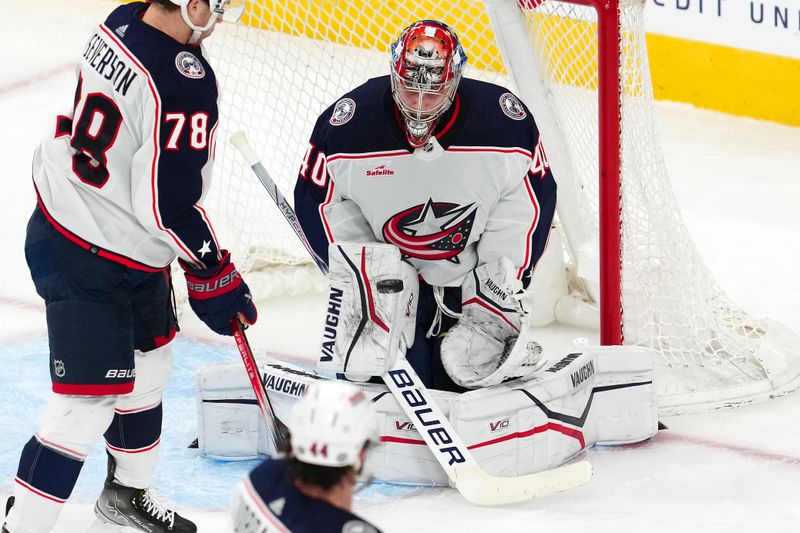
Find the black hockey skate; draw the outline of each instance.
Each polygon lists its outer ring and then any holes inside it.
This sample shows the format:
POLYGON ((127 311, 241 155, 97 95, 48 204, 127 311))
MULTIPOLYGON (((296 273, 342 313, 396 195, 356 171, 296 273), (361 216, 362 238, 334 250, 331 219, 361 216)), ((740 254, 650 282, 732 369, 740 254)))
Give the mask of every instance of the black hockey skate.
MULTIPOLYGON (((12 508, 14 504, 15 498, 14 496, 10 496, 7 500, 5 508, 5 516, 7 517, 11 508, 12 508)), ((9 533, 4 524, 2 528, 2 532, 0 533, 9 533)))
POLYGON ((108 475, 102 492, 94 508, 98 521, 90 531, 129 533, 137 532, 156 533, 197 533, 197 528, 194 523, 182 517, 157 500, 149 489, 138 489, 124 486, 114 482, 114 474, 117 466, 114 459, 109 453, 108 460, 108 475))

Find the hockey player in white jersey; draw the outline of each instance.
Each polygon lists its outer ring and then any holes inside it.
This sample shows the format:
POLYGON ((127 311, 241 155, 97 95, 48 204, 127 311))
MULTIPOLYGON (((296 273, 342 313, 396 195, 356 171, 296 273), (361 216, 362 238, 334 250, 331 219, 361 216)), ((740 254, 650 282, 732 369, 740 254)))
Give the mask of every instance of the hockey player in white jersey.
POLYGON ((454 31, 442 22, 426 20, 410 24, 391 47, 391 76, 374 78, 340 98, 317 120, 295 187, 295 207, 304 230, 317 255, 330 261, 332 298, 329 309, 338 309, 338 291, 355 282, 369 286, 364 277, 398 276, 405 281, 404 298, 410 299, 401 325, 367 321, 363 327, 342 331, 347 320, 329 315, 320 359, 323 367, 353 375, 379 375, 392 364, 369 345, 359 349, 358 341, 384 343, 380 335, 402 344, 407 358, 427 386, 445 390, 461 390, 499 383, 509 375, 496 374, 499 363, 520 332, 523 315, 520 293, 529 283, 532 271, 545 249, 556 204, 556 187, 534 119, 524 104, 513 93, 497 85, 461 77, 468 59, 454 31), (353 264, 340 242, 362 243, 364 264, 353 264), (331 350, 344 333, 354 342, 342 357, 331 350))
POLYGON ((52 529, 77 480, 86 455, 99 437, 105 436, 109 463, 108 479, 95 508, 97 531, 195 532, 195 525, 160 503, 149 490, 158 451, 162 418, 162 394, 173 362, 169 344, 178 328, 171 302, 170 265, 176 257, 185 271, 192 310, 215 332, 230 335, 230 320, 237 315, 250 324, 258 317, 247 288, 226 251, 220 247, 202 201, 209 186, 218 118, 216 78, 200 46, 222 16, 241 11, 244 1, 214 0, 155 0, 118 6, 92 33, 79 59, 76 90, 70 111, 57 117, 48 136, 34 152, 33 182, 39 202, 28 225, 25 252, 35 286, 46 305, 53 393, 38 431, 23 448, 16 477, 15 497, 2 531, 9 533, 45 533, 52 529))
POLYGON ((343 382, 319 380, 307 388, 305 395, 294 405, 291 415, 290 450, 287 455, 270 458, 253 470, 237 488, 233 511, 234 533, 352 533, 379 533, 378 529, 351 512, 352 500, 357 477, 361 473, 370 447, 376 443, 378 436, 378 426, 372 401, 362 392, 343 382))

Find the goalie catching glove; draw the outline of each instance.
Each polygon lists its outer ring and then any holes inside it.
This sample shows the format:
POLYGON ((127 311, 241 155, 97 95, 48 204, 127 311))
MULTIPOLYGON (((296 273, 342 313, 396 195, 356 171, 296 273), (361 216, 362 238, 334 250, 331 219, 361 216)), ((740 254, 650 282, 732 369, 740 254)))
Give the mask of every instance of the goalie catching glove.
POLYGON ((257 311, 248 287, 231 261, 229 252, 223 249, 220 263, 206 269, 192 269, 183 261, 179 259, 179 263, 185 272, 190 306, 196 315, 211 329, 215 332, 222 335, 232 335, 230 320, 238 314, 245 323, 252 325, 257 321, 257 311))
POLYGON ((394 365, 398 353, 404 356, 406 349, 414 342, 418 288, 418 275, 414 267, 401 260, 400 250, 394 245, 379 243, 336 242, 329 246, 329 273, 330 293, 318 368, 345 374, 348 379, 361 381, 382 374, 394 365))
POLYGON ((521 299, 524 294, 521 281, 516 277, 516 269, 510 259, 501 258, 497 261, 479 266, 468 275, 462 284, 462 312, 457 324, 450 329, 441 345, 441 359, 446 372, 455 383, 468 388, 485 387, 524 377, 530 374, 536 369, 541 358, 541 346, 530 339, 526 313, 521 304, 521 299))

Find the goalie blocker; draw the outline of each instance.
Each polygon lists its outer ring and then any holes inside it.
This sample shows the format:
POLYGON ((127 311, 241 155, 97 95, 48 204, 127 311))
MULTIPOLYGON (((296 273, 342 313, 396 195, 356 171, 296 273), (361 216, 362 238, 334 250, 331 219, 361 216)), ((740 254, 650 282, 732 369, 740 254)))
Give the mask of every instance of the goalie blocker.
MULTIPOLYGON (((580 347, 548 358, 531 379, 471 391, 462 394, 431 390, 434 397, 484 470, 491 475, 513 477, 546 470, 559 466, 593 444, 614 445, 636 443, 652 437, 657 432, 657 414, 652 352, 640 347, 617 346, 613 347, 580 347)), ((237 365, 214 365, 199 371, 199 446, 204 455, 219 459, 236 460, 274 453, 253 397, 253 392, 237 365)), ((368 458, 365 472, 380 481, 390 482, 447 485, 448 478, 394 398, 383 384, 361 383, 360 387, 374 403, 378 414, 381 444, 368 458)), ((265 386, 278 418, 288 425, 290 409, 311 382, 323 378, 313 369, 272 361, 260 367, 265 386)))

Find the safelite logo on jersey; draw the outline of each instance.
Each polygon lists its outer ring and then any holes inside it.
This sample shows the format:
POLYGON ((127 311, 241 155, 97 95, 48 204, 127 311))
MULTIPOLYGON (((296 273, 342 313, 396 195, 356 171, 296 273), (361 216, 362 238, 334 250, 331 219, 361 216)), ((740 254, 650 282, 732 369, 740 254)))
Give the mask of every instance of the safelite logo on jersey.
POLYGON ((393 170, 386 168, 386 165, 380 165, 372 169, 366 170, 366 176, 370 177, 383 176, 391 176, 395 174, 393 170))

